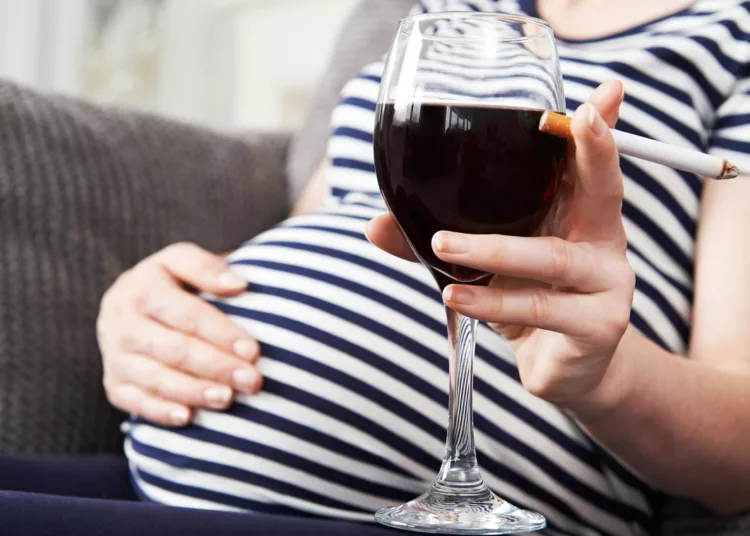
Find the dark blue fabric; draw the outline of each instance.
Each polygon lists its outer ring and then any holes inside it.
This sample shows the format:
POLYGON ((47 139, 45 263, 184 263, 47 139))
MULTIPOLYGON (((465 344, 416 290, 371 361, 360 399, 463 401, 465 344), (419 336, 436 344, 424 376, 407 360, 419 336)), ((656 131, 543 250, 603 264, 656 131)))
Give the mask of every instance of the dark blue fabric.
POLYGON ((0 491, 0 533, 4 536, 106 536, 162 536, 169 535, 192 536, 294 536, 308 534, 335 536, 392 536, 395 531, 373 526, 341 522, 258 514, 233 513, 177 508, 149 503, 63 497, 30 493, 0 491))
POLYGON ((0 536, 126 536, 160 536, 176 534, 183 536, 259 536, 263 535, 294 536, 301 534, 320 534, 332 536, 391 536, 395 531, 373 526, 335 521, 280 516, 256 513, 233 513, 176 508, 152 503, 137 502, 135 493, 130 486, 126 461, 120 456, 86 456, 63 458, 0 457, 0 491, 0 509, 0 536))
POLYGON ((135 501, 137 497, 131 485, 127 463, 125 457, 114 455, 93 455, 69 457, 38 457, 0 456, 0 490, 27 492, 63 496, 135 501))

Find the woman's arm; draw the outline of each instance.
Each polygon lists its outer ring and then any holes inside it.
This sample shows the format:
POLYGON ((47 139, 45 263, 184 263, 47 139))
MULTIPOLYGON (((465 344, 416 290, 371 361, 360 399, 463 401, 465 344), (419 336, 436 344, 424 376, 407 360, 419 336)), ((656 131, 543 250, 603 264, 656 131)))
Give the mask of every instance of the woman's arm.
POLYGON ((616 379, 619 395, 609 400, 617 402, 599 406, 591 405, 571 410, 572 414, 594 439, 621 461, 658 489, 667 493, 695 500, 720 514, 734 514, 750 509, 750 457, 747 452, 750 438, 750 365, 723 367, 720 362, 715 364, 675 356, 630 329, 623 338, 615 358, 620 364, 616 379))
POLYGON ((670 354, 631 329, 623 337, 613 360, 615 403, 605 407, 589 406, 571 411, 593 437, 622 461, 661 490, 699 501, 719 513, 737 513, 750 507, 750 180, 741 178, 731 182, 705 184, 698 237, 692 334, 690 360, 670 354))

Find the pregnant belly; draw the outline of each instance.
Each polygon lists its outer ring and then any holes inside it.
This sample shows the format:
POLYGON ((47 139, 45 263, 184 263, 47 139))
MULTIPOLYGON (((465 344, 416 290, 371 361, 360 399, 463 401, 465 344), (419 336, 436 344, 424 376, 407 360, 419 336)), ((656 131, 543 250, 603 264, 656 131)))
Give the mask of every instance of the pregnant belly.
MULTIPOLYGON (((368 243, 363 235, 366 222, 380 210, 345 204, 328 211, 291 219, 241 247, 230 258, 234 270, 249 281, 249 291, 234 299, 216 300, 215 304, 258 340, 263 351, 258 366, 264 377, 263 390, 256 396, 241 395, 227 412, 197 411, 193 426, 173 431, 136 421, 131 423, 126 448, 136 489, 147 499, 177 506, 265 511, 284 514, 312 514, 369 521, 376 508, 409 500, 426 489, 439 467, 444 447, 448 382, 444 312, 437 288, 424 267, 391 257, 368 243)), ((520 385, 507 343, 486 327, 480 327, 475 370, 475 418, 478 444, 486 481, 504 496, 518 499, 519 490, 506 480, 505 460, 531 480, 547 480, 546 473, 523 459, 521 451, 509 449, 504 442, 516 434, 557 453, 558 449, 530 421, 577 438, 580 433, 562 413, 528 394, 520 385)), ((580 466, 562 451, 561 461, 580 466)))
POLYGON ((259 341, 263 351, 258 366, 264 377, 264 388, 257 396, 241 396, 228 412, 197 411, 194 425, 184 430, 168 431, 142 423, 133 423, 127 448, 137 482, 145 496, 186 506, 187 490, 199 489, 198 497, 211 503, 258 509, 258 501, 265 498, 277 507, 341 516, 358 516, 395 501, 407 500, 423 491, 439 466, 444 442, 447 396, 447 368, 444 314, 438 290, 425 268, 391 257, 368 243, 363 235, 367 220, 381 211, 353 205, 291 219, 241 247, 229 257, 234 271, 249 280, 249 291, 234 299, 213 301, 259 341), (186 484, 176 496, 163 493, 164 482, 186 484))

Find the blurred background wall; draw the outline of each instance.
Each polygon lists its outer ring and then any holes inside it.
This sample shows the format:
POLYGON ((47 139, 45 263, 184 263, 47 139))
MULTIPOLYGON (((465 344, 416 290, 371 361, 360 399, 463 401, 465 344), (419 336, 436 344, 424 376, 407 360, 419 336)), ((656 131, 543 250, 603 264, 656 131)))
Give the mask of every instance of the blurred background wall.
POLYGON ((129 106, 224 129, 293 129, 300 124, 311 91, 323 72, 338 32, 358 0, 0 0, 0 76, 45 89, 78 95, 101 102, 129 106))

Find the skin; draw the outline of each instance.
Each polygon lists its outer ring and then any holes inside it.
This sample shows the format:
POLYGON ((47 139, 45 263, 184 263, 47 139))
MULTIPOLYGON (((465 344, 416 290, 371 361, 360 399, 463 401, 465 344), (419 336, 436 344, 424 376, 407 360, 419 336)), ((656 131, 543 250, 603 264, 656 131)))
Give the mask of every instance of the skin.
MULTIPOLYGON (((697 240, 694 306, 688 359, 665 351, 627 326, 635 279, 625 256, 625 238, 620 211, 623 182, 608 126, 614 125, 623 90, 617 82, 602 85, 577 112, 573 124, 577 150, 568 173, 575 178, 575 188, 568 182, 559 211, 566 216, 543 238, 519 238, 493 235, 473 236, 442 232, 433 237, 433 250, 442 259, 496 273, 492 286, 482 289, 451 285, 442 294, 447 305, 462 313, 489 322, 513 342, 523 383, 533 394, 553 403, 571 415, 598 442, 659 490, 699 501, 718 513, 731 514, 750 508, 750 458, 746 454, 750 438, 750 335, 747 325, 750 312, 750 212, 750 179, 705 184, 697 240)), ((256 392, 262 381, 253 364, 258 355, 257 344, 227 318, 197 298, 188 288, 225 296, 240 294, 248 283, 230 280, 224 258, 182 243, 147 258, 119 279, 104 298, 97 328, 104 361, 104 384, 111 402, 119 408, 165 425, 187 425, 192 407, 228 407, 236 390, 256 392), (233 375, 237 369, 256 373, 249 384, 235 385, 233 375), (205 397, 223 386, 230 397, 205 397)), ((598 38, 686 8, 692 1, 539 0, 538 9, 559 35, 571 38, 598 38)), ((383 214, 368 225, 369 240, 398 257, 415 258, 390 215, 383 214)), ((322 163, 293 214, 317 210, 325 200, 328 163, 322 163)))
POLYGON ((103 297, 97 322, 97 335, 103 358, 103 383, 110 402, 122 410, 160 424, 182 426, 191 421, 191 408, 200 407, 222 409, 231 405, 235 390, 254 394, 261 386, 261 377, 253 365, 259 354, 259 345, 228 317, 189 291, 189 287, 220 296, 234 296, 246 290, 247 282, 229 272, 223 257, 206 251, 192 244, 175 244, 145 259, 133 268, 121 275, 103 297))
POLYGON ((621 1, 605 0, 537 0, 537 9, 542 18, 550 23, 557 36, 576 39, 595 39, 625 30, 652 20, 666 16, 691 6, 695 0, 634 0, 621 1))

